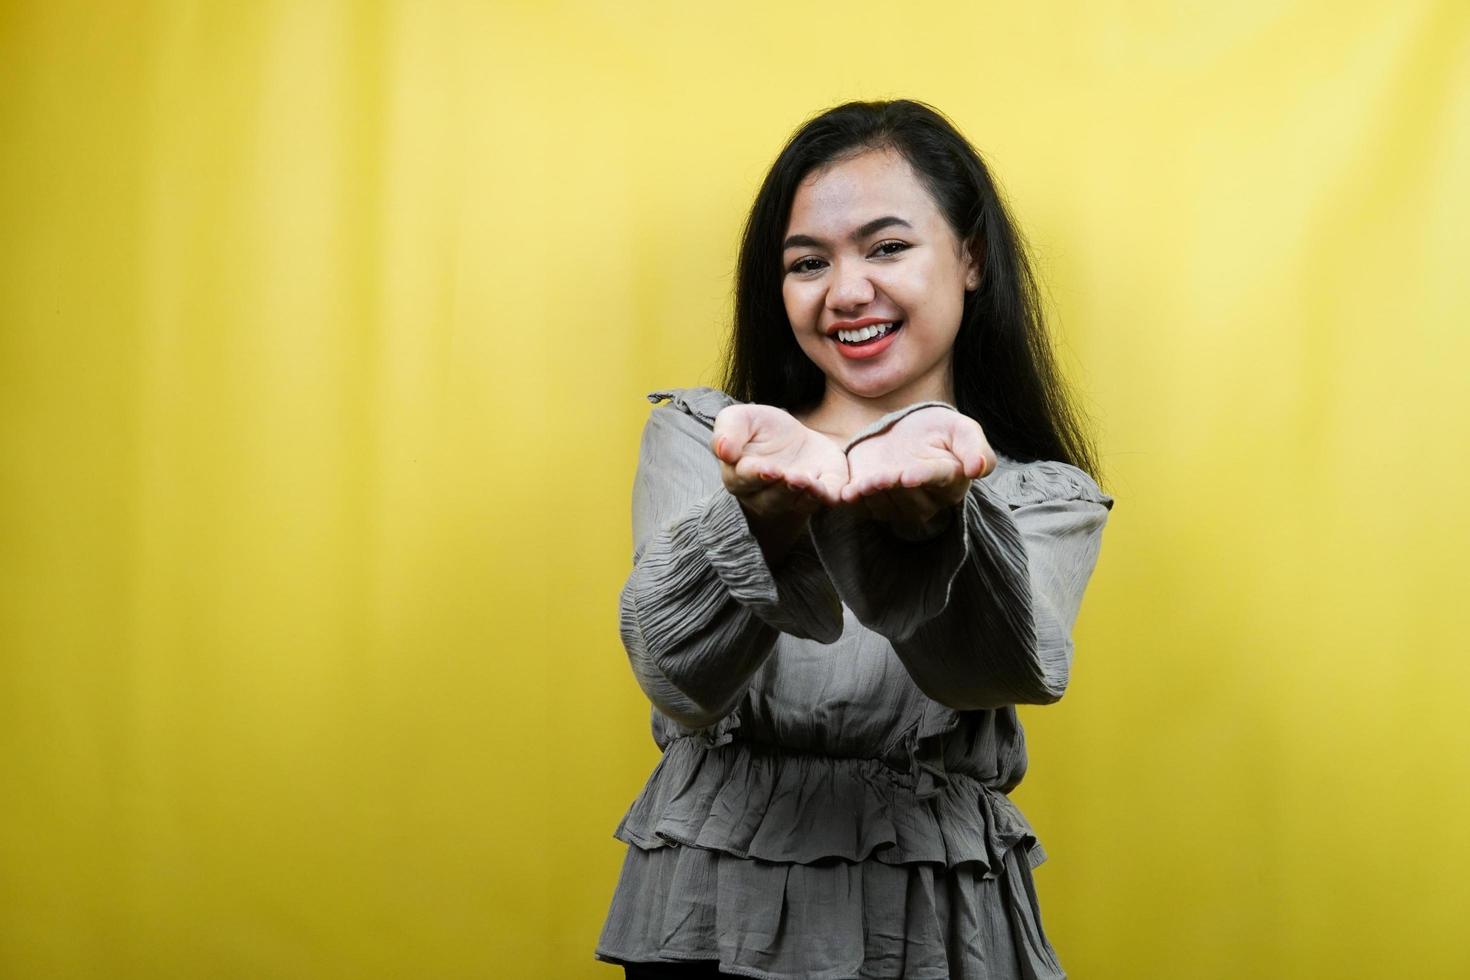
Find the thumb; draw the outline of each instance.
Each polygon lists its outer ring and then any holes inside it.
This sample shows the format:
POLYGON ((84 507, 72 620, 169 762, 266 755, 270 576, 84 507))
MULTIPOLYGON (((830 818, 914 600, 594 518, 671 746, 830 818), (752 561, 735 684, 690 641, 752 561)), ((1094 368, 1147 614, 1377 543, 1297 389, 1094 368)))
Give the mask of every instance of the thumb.
POLYGON ((826 503, 834 506, 842 503, 842 491, 849 481, 849 476, 845 456, 840 464, 830 468, 822 474, 819 481, 823 491, 821 495, 826 503))
POLYGON ((960 464, 966 477, 974 480, 989 469, 986 442, 977 423, 970 419, 966 418, 955 426, 951 433, 950 446, 951 451, 960 464))
POLYGON ((744 406, 726 406, 716 416, 712 436, 711 447, 715 455, 722 461, 733 465, 741 459, 746 446, 754 435, 753 428, 749 413, 742 410, 744 406))

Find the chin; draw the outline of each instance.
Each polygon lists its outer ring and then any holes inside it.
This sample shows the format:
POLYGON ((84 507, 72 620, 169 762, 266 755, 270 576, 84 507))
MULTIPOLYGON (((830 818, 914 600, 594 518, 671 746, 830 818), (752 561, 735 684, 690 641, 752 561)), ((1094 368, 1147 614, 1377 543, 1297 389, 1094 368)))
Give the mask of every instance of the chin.
POLYGON ((874 380, 870 379, 861 382, 857 381, 851 381, 843 385, 851 393, 860 397, 870 399, 878 399, 887 396, 903 387, 904 379, 892 379, 874 380))

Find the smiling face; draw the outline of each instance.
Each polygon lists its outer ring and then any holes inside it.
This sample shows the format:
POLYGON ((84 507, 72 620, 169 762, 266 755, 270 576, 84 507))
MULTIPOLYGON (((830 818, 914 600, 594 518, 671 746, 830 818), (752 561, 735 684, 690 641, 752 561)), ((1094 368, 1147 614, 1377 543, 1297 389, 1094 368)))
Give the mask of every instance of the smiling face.
POLYGON ((966 291, 978 286, 980 271, 907 161, 893 149, 870 150, 808 174, 796 191, 784 242, 782 300, 799 346, 826 376, 826 393, 815 414, 833 417, 881 412, 926 399, 954 401, 951 360, 966 291))

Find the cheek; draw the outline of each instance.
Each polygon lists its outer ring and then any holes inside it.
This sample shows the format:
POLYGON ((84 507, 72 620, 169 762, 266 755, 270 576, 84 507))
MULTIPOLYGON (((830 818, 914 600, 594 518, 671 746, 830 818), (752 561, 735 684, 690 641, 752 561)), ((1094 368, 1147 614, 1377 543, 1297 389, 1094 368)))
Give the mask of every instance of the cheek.
POLYGON ((938 270, 925 277, 918 285, 918 290, 910 290, 909 297, 923 304, 947 321, 953 317, 957 322, 963 303, 964 297, 963 284, 948 270, 938 270))
POLYGON ((783 301, 789 320, 795 325, 802 323, 809 317, 810 301, 809 291, 801 288, 799 284, 788 284, 783 286, 783 301))

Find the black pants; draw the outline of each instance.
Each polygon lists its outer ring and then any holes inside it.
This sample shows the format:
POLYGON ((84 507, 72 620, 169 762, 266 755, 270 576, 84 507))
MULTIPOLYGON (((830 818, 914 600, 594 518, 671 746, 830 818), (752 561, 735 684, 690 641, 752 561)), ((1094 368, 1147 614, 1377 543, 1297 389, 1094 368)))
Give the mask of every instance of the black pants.
POLYGON ((718 970, 718 961, 691 961, 686 963, 642 963, 625 965, 625 980, 715 980, 736 975, 723 973, 718 970))

